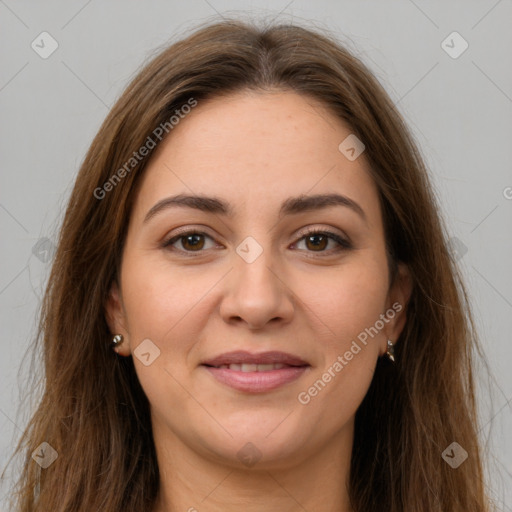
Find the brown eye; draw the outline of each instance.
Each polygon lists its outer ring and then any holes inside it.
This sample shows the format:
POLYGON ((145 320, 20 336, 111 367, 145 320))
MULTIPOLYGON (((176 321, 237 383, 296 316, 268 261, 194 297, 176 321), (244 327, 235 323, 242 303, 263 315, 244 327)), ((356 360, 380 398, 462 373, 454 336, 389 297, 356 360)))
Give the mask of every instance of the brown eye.
MULTIPOLYGON (((352 248, 351 243, 337 234, 327 231, 311 231, 304 234, 296 244, 304 241, 305 243, 307 252, 326 253, 336 252, 352 248), (331 241, 335 246, 327 250, 331 241)), ((174 251, 185 253, 200 253, 215 246, 214 240, 210 236, 203 232, 193 231, 188 231, 175 236, 163 243, 163 248, 168 248, 174 251), (208 238, 214 244, 209 247, 205 246, 208 238)))
POLYGON ((183 247, 188 250, 193 250, 202 249, 204 245, 203 235, 199 234, 193 234, 189 235, 183 236, 181 238, 183 247))
POLYGON ((326 248, 328 244, 329 239, 327 236, 320 234, 315 234, 313 235, 308 235, 305 239, 307 247, 312 249, 316 251, 317 250, 322 250, 326 248))
MULTIPOLYGON (((190 231, 176 236, 163 243, 163 247, 170 247, 179 251, 188 252, 201 252, 205 247, 205 239, 209 239, 212 240, 210 236, 206 235, 205 233, 194 231, 190 231), (180 244, 176 246, 175 244, 180 244)), ((210 247, 206 247, 207 250, 210 247)))
POLYGON ((304 234, 297 244, 303 241, 305 242, 306 250, 309 252, 316 252, 320 253, 327 252, 335 252, 352 248, 351 243, 337 234, 327 231, 321 231, 317 230, 304 233, 304 234), (335 245, 329 250, 325 250, 328 246, 331 241, 335 245))

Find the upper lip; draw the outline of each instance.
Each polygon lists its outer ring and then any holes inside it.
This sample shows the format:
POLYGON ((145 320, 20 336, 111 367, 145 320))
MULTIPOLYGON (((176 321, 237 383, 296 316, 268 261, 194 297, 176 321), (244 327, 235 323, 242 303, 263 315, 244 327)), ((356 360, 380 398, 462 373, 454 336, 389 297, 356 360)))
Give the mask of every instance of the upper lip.
POLYGON ((224 353, 202 362, 203 365, 213 366, 217 366, 235 364, 271 364, 275 363, 288 365, 291 366, 305 366, 309 364, 297 356, 286 353, 277 351, 271 351, 259 353, 251 353, 247 351, 231 351, 233 352, 224 353))

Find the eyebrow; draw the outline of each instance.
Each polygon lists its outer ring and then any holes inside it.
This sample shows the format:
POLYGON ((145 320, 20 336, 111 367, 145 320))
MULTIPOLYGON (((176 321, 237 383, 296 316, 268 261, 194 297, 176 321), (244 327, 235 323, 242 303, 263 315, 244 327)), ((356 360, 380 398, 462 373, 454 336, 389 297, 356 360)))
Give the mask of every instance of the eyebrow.
MULTIPOLYGON (((367 218, 364 211, 358 203, 346 196, 334 193, 329 194, 303 195, 296 197, 290 197, 283 202, 279 211, 279 218, 288 215, 296 215, 304 212, 320 210, 335 206, 341 206, 349 208, 359 215, 367 223, 367 218)), ((188 195, 181 194, 165 198, 156 203, 147 213, 144 220, 145 223, 158 214, 170 208, 177 207, 189 208, 205 212, 229 217, 233 217, 234 212, 231 206, 226 202, 219 198, 196 195, 188 195)))

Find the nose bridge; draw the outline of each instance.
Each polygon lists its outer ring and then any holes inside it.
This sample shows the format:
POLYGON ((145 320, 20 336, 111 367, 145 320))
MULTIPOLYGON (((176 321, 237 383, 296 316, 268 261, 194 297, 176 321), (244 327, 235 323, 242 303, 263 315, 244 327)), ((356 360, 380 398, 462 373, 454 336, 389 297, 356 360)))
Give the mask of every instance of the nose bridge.
POLYGON ((228 321, 232 317, 240 318, 252 326, 262 326, 267 322, 275 318, 289 319, 293 309, 288 289, 278 275, 279 262, 275 258, 275 252, 271 246, 270 235, 267 233, 262 235, 258 235, 259 241, 253 236, 248 236, 236 247, 236 251, 233 270, 231 274, 229 289, 224 298, 222 311, 228 321))
POLYGON ((271 244, 270 236, 266 235, 257 235, 261 243, 255 237, 251 236, 246 237, 236 248, 235 270, 236 280, 244 293, 246 291, 251 292, 248 288, 252 288, 254 293, 258 293, 273 294, 279 287, 275 273, 272 268, 277 266, 275 259, 275 254, 271 244))

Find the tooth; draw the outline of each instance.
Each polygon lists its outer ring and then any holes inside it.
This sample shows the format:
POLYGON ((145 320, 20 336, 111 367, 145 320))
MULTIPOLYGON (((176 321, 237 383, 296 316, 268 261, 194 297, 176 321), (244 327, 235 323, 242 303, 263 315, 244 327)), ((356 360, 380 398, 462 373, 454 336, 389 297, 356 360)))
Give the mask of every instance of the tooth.
POLYGON ((252 372, 260 372, 276 370, 280 369, 285 367, 286 365, 279 363, 257 364, 243 364, 233 363, 228 365, 221 365, 216 368, 223 369, 229 369, 233 371, 252 372))
POLYGON ((241 371, 244 372, 253 372, 257 371, 258 364, 242 364, 241 367, 241 371))
POLYGON ((269 364, 258 364, 257 367, 257 371, 260 372, 272 370, 274 370, 276 365, 271 363, 269 364))

